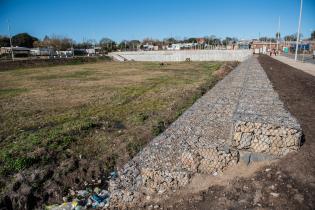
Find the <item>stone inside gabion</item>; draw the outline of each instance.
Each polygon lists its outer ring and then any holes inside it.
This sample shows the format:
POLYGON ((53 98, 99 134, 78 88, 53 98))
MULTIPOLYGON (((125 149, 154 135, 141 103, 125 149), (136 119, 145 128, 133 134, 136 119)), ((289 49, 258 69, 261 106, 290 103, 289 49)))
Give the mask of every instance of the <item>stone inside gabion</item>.
POLYGON ((282 126, 278 126, 270 124, 265 123, 243 122, 239 121, 235 123, 234 132, 232 144, 238 149, 247 149, 251 151, 260 153, 264 153, 276 156, 281 156, 285 155, 289 152, 298 150, 300 148, 302 133, 301 129, 287 128, 282 126))
MULTIPOLYGON (((302 132, 297 121, 285 108, 256 58, 252 57, 241 64, 202 97, 198 100, 161 134, 155 138, 129 162, 123 168, 118 170, 118 178, 109 182, 109 190, 111 194, 111 206, 138 204, 140 197, 147 194, 162 193, 180 188, 188 184, 195 173, 216 174, 223 171, 228 167, 234 165, 239 161, 240 154, 249 153, 247 161, 261 158, 256 154, 264 155, 263 159, 283 156, 289 152, 298 150, 301 143, 302 132)), ((241 158, 245 159, 244 154, 241 158)))
POLYGON ((190 178, 190 174, 188 172, 184 171, 161 171, 148 168, 144 168, 141 172, 143 184, 143 187, 150 191, 157 192, 163 192, 168 190, 177 189, 188 184, 190 178))
POLYGON ((217 148, 201 148, 203 149, 199 149, 192 151, 194 152, 186 152, 182 154, 182 158, 181 158, 184 169, 185 168, 190 171, 195 172, 209 174, 211 174, 215 172, 221 172, 225 168, 232 165, 235 165, 238 161, 239 156, 237 151, 224 150, 220 150, 217 148))

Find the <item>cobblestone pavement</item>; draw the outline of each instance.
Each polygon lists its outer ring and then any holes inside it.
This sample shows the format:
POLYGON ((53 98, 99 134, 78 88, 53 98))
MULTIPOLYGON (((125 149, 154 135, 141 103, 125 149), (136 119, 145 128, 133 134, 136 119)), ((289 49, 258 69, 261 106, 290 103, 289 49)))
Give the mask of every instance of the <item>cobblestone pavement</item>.
POLYGON ((221 173, 229 166, 237 164, 239 160, 244 158, 246 153, 252 154, 245 157, 277 158, 299 149, 302 133, 300 126, 297 121, 284 107, 262 68, 254 56, 243 62, 224 79, 202 97, 160 135, 155 138, 136 156, 118 171, 118 177, 110 181, 109 188, 111 195, 111 206, 132 205, 137 205, 142 198, 148 195, 165 193, 183 187, 188 184, 192 176, 197 173, 214 174, 221 173))

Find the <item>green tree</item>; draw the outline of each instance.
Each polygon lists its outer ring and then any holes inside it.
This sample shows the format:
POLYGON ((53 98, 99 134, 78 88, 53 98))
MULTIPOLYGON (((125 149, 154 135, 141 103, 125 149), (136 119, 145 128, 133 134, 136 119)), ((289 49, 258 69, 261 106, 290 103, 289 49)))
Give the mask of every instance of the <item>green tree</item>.
POLYGON ((0 36, 0 47, 10 47, 10 41, 9 37, 5 36, 0 36))
POLYGON ((179 41, 172 37, 164 39, 164 43, 169 44, 175 44, 179 42, 179 41))
POLYGON ((33 47, 33 43, 36 41, 38 41, 38 38, 32 36, 27 33, 19 33, 21 34, 14 35, 12 38, 12 40, 13 46, 26 47, 32 48, 33 47))
POLYGON ((131 40, 126 44, 128 44, 130 49, 133 50, 137 50, 137 47, 141 45, 141 42, 138 40, 131 40))
POLYGON ((103 51, 104 50, 108 52, 115 51, 117 49, 116 42, 109 38, 102 38, 99 43, 99 44, 103 51))
POLYGON ((276 35, 276 39, 280 39, 280 35, 281 36, 280 32, 277 32, 276 35))
POLYGON ((226 37, 223 41, 222 39, 222 44, 226 46, 231 42, 234 40, 230 37, 226 37))
POLYGON ((129 50, 130 45, 129 47, 128 42, 128 40, 123 40, 118 44, 118 48, 121 50, 129 50))
POLYGON ((261 37, 260 36, 259 41, 269 42, 272 41, 270 42, 274 42, 277 40, 275 38, 265 37, 261 37))
POLYGON ((296 41, 296 36, 294 35, 286 35, 284 38, 285 41, 296 41))
POLYGON ((315 29, 311 34, 311 40, 315 40, 315 29))

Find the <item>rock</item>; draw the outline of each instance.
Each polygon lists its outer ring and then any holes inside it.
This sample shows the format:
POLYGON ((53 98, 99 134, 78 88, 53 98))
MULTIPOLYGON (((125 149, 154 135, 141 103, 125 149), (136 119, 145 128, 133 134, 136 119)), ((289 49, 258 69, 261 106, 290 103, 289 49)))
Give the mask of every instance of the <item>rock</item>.
POLYGON ((288 188, 292 188, 292 185, 288 184, 285 186, 288 188))
POLYGON ((241 151, 240 151, 239 155, 240 153, 240 159, 244 164, 249 165, 249 164, 251 160, 251 152, 241 151))
POLYGON ((100 192, 100 188, 96 187, 95 187, 93 191, 97 194, 100 192))
POLYGON ((64 202, 68 202, 68 198, 66 197, 64 197, 62 198, 64 202))
POLYGON ((74 196, 76 194, 74 190, 70 189, 69 192, 71 196, 74 196))
POLYGON ((304 201, 304 196, 302 194, 298 193, 294 195, 294 199, 298 201, 298 202, 302 204, 304 201))
POLYGON ((274 197, 279 197, 280 194, 278 193, 271 192, 270 195, 272 195, 274 197))
POLYGON ((253 202, 254 200, 254 204, 255 204, 259 203, 262 197, 262 193, 260 189, 258 190, 256 190, 254 198, 253 202))

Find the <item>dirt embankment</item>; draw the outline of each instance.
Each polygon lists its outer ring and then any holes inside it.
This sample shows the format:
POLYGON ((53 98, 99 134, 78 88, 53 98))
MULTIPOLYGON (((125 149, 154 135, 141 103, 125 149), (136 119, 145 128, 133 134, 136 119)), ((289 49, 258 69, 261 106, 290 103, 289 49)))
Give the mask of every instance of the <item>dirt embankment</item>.
POLYGON ((315 77, 273 59, 268 56, 259 56, 259 61, 266 72, 274 87, 287 108, 298 120, 302 127, 304 134, 304 143, 299 152, 290 154, 282 159, 260 169, 251 176, 241 178, 237 176, 231 180, 223 184, 215 184, 199 196, 180 201, 180 204, 171 205, 171 209, 315 209, 315 113, 315 77))
POLYGON ((61 65, 66 65, 81 64, 85 63, 96 62, 102 60, 110 60, 110 58, 106 56, 104 57, 82 57, 68 58, 48 59, 35 59, 25 60, 5 61, 0 61, 0 71, 22 68, 28 68, 43 67, 61 65))

